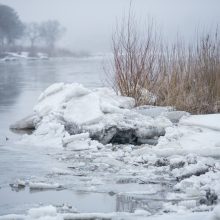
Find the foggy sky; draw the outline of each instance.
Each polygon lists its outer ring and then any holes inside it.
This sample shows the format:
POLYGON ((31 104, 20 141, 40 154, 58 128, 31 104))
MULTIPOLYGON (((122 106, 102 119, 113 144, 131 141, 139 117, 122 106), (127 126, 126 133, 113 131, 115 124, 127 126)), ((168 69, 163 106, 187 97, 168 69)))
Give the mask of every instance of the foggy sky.
MULTIPOLYGON (((12 6, 18 13, 22 21, 25 22, 42 21, 50 19, 55 19, 59 20, 61 24, 67 28, 66 37, 59 43, 63 46, 79 51, 80 50, 94 52, 106 52, 110 50, 111 38, 112 31, 117 19, 127 14, 129 6, 130 0, 0 0, 0 3, 12 6)), ((215 25, 220 23, 220 0, 133 0, 134 11, 137 16, 144 19, 150 16, 161 26, 165 35, 169 38, 174 38, 178 32, 180 34, 190 38, 198 27, 208 28, 217 26, 215 25)))

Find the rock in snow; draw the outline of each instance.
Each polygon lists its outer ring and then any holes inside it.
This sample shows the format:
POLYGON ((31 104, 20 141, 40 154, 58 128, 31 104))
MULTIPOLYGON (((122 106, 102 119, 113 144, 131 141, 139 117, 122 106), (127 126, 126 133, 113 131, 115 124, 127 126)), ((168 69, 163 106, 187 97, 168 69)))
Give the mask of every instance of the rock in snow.
MULTIPOLYGON (((155 117, 151 117, 151 115, 145 114, 143 108, 141 111, 135 108, 134 107, 134 99, 127 97, 117 96, 114 91, 108 88, 103 88, 91 90, 86 88, 79 84, 74 83, 72 84, 56 83, 47 88, 40 96, 37 103, 34 108, 34 114, 10 126, 15 129, 20 129, 35 128, 35 132, 31 136, 32 138, 37 137, 40 143, 40 139, 52 139, 56 138, 56 143, 61 143, 65 146, 78 139, 78 133, 88 133, 90 138, 98 141, 103 144, 111 143, 120 144, 145 144, 156 145, 159 137, 165 135, 165 128, 172 125, 171 121, 166 117, 159 114, 155 117)), ((154 111, 158 111, 156 107, 154 111)), ((30 136, 25 138, 27 139, 31 137, 30 136)))

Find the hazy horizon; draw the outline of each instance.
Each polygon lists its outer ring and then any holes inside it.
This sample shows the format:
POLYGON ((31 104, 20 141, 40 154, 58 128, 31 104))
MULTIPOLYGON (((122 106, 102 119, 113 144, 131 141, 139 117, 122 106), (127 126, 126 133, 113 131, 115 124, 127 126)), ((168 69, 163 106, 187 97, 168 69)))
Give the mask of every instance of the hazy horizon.
MULTIPOLYGON (((106 52, 110 51, 111 39, 112 32, 117 19, 127 14, 129 8, 130 0, 65 0, 67 1, 55 0, 51 1, 47 0, 0 0, 0 3, 13 7, 18 13, 23 22, 39 22, 51 19, 57 19, 67 30, 65 37, 61 40, 59 44, 72 50, 78 51, 101 52, 106 52)), ((216 0, 138 0, 134 0, 133 5, 135 14, 142 19, 149 17, 152 17, 161 28, 165 36, 172 39, 178 33, 187 38, 192 37, 198 27, 207 28, 214 28, 220 21, 220 15, 219 11, 220 5, 220 1, 216 0)))

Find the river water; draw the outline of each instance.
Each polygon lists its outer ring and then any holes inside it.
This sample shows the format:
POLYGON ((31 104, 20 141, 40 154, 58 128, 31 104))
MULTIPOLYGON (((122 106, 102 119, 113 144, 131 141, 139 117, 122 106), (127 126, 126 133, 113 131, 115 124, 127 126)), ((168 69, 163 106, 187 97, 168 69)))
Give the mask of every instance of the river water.
POLYGON ((41 177, 47 174, 53 168, 53 164, 57 164, 57 160, 51 157, 48 152, 41 149, 34 149, 30 147, 13 144, 16 139, 19 139, 20 135, 12 133, 9 129, 10 124, 31 113, 37 98, 43 90, 53 83, 58 82, 64 82, 69 83, 78 82, 90 88, 103 86, 105 77, 103 66, 103 57, 92 57, 90 58, 64 58, 45 60, 4 62, 0 63, 0 215, 12 213, 20 213, 37 204, 49 204, 52 202, 61 204, 64 203, 73 204, 81 211, 87 212, 96 211, 102 212, 109 211, 114 211, 115 207, 115 199, 105 194, 92 193, 88 194, 84 192, 78 193, 63 191, 31 192, 24 190, 17 192, 8 186, 19 178, 27 179, 35 177, 41 177), (96 205, 92 202, 96 199, 96 205))
MULTIPOLYGON (((132 213, 139 209, 144 210, 153 215, 160 213, 189 209, 195 211, 200 211, 200 201, 207 201, 207 211, 212 209, 212 203, 200 191, 196 195, 175 190, 174 186, 178 185, 178 180, 173 177, 171 159, 179 161, 179 157, 164 158, 153 154, 146 155, 145 159, 131 154, 131 149, 142 150, 135 146, 126 146, 122 148, 118 146, 106 146, 97 150, 81 151, 77 152, 70 148, 66 148, 50 146, 45 147, 34 143, 25 145, 20 143, 21 134, 11 132, 9 126, 16 121, 32 113, 32 109, 42 91, 54 82, 80 83, 89 88, 101 87, 105 85, 106 75, 103 66, 109 58, 97 57, 72 59, 68 58, 32 61, 28 60, 5 62, 0 62, 0 216, 10 214, 25 214, 30 208, 51 205, 57 207, 58 212, 101 213, 124 212, 132 213), (52 187, 57 184, 61 186, 48 189, 41 189, 38 184, 47 184, 52 187), (18 181, 27 182, 24 188, 15 187, 18 181)), ((185 161, 190 161, 186 166, 187 171, 192 166, 205 163, 203 158, 188 155, 180 160, 184 162, 176 169, 182 171, 185 161)), ((212 164, 212 160, 207 164, 212 164)))

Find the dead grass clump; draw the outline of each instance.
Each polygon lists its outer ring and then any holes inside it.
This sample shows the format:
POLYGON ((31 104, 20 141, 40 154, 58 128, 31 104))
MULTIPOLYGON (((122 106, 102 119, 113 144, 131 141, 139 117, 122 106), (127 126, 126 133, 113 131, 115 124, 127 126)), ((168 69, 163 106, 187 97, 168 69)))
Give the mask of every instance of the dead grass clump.
POLYGON ((122 95, 135 98, 136 105, 153 104, 163 106, 173 106, 180 110, 184 110, 193 113, 209 113, 220 112, 220 42, 218 29, 214 34, 205 34, 193 45, 189 45, 185 43, 181 42, 176 43, 170 46, 162 42, 155 25, 151 22, 146 30, 141 32, 137 30, 138 25, 133 16, 129 15, 128 21, 123 21, 121 26, 117 28, 113 38, 113 53, 114 57, 112 66, 114 75, 113 80, 113 88, 122 95))

